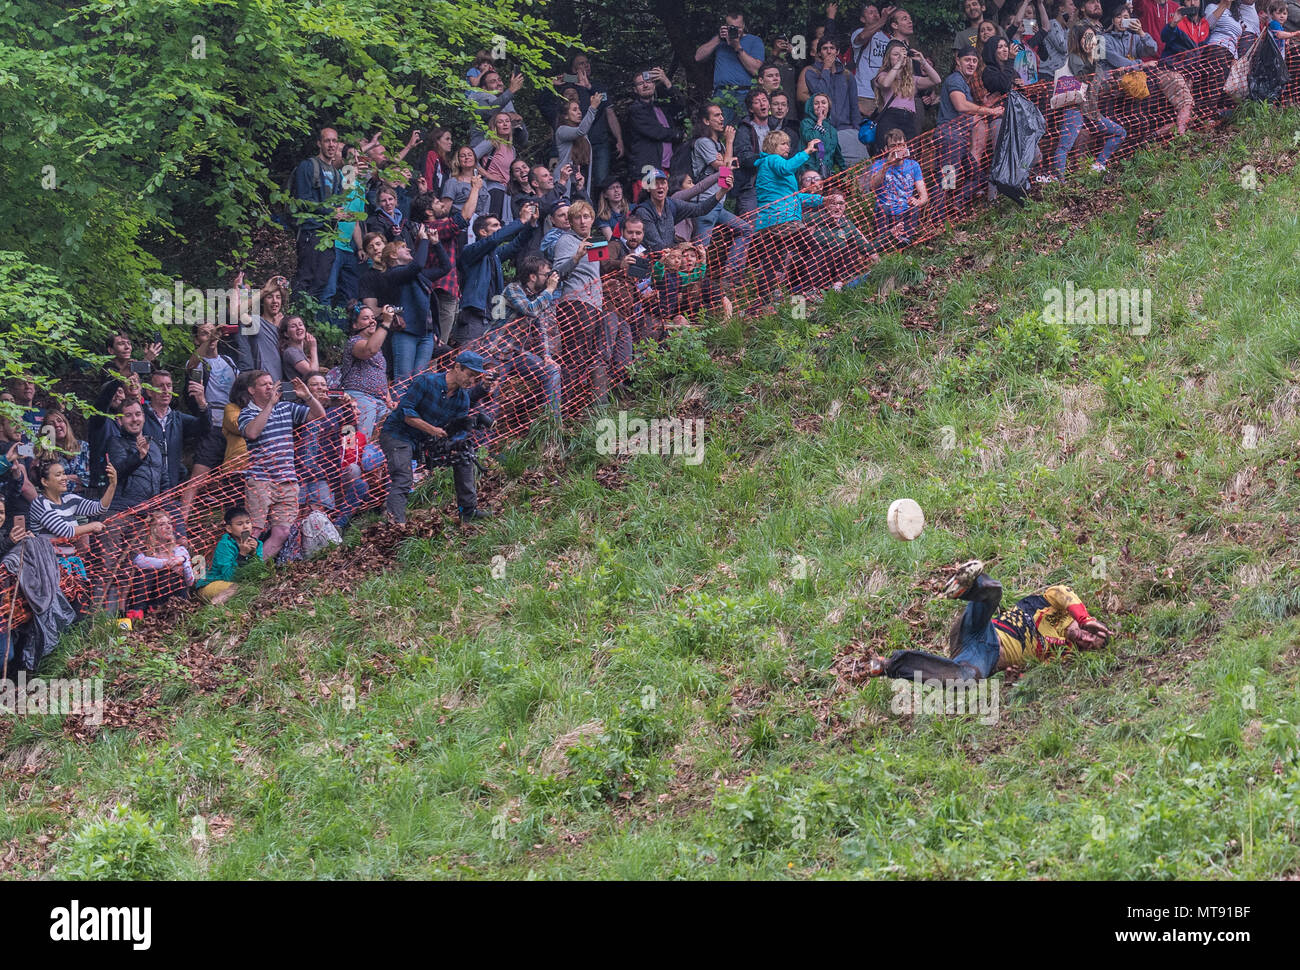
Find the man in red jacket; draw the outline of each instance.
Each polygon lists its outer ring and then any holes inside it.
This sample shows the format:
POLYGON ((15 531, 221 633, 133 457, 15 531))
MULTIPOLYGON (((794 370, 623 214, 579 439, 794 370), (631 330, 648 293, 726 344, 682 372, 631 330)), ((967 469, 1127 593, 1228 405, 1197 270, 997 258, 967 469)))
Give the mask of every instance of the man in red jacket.
POLYGON ((1162 30, 1182 5, 1171 0, 1133 0, 1133 10, 1140 21, 1144 32, 1156 41, 1156 57, 1163 56, 1163 43, 1160 38, 1162 30))

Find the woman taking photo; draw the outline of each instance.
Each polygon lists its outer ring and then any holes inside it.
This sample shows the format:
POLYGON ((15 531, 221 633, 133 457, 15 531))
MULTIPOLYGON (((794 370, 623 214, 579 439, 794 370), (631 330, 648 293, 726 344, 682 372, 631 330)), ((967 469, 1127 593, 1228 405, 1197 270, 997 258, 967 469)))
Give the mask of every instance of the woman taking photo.
POLYGON ((1099 52, 1096 33, 1091 26, 1081 23, 1072 26, 1069 37, 1069 55, 1062 74, 1057 75, 1052 101, 1053 107, 1065 107, 1060 138, 1052 165, 1057 177, 1064 176, 1068 153, 1081 133, 1085 123, 1084 111, 1088 111, 1088 120, 1104 132, 1105 138, 1102 151, 1092 165, 1094 171, 1105 171, 1107 161, 1127 135, 1125 129, 1116 122, 1100 114, 1095 100, 1096 92, 1090 88, 1096 81, 1099 52))
POLYGON ((919 132, 916 103, 918 92, 941 86, 942 80, 930 61, 920 52, 910 50, 905 42, 893 40, 886 47, 880 68, 873 83, 873 88, 877 93, 877 103, 880 107, 872 150, 873 154, 879 154, 886 146, 889 130, 903 130, 905 141, 912 141, 919 132), (918 77, 915 72, 918 65, 924 73, 918 77))
POLYGON ((578 100, 570 101, 561 112, 555 130, 555 141, 557 148, 557 162, 552 173, 556 175, 568 164, 572 163, 574 171, 580 171, 585 181, 590 182, 592 151, 587 136, 605 96, 597 90, 591 97, 587 111, 583 113, 578 100))
POLYGON ((385 340, 395 323, 396 309, 391 305, 384 305, 378 315, 368 306, 360 304, 354 309, 350 327, 352 335, 346 346, 341 376, 341 388, 356 403, 359 415, 358 430, 368 438, 372 435, 374 427, 397 404, 391 400, 386 374, 387 364, 382 349, 385 340))
POLYGON ((446 275, 449 270, 449 260, 442 245, 431 245, 427 230, 423 224, 416 225, 418 243, 414 255, 404 241, 391 242, 386 245, 375 267, 376 273, 368 278, 367 287, 360 292, 365 305, 375 312, 385 305, 397 308, 397 317, 394 323, 391 348, 394 368, 394 382, 400 384, 427 367, 439 340, 432 319, 430 296, 432 283, 446 275))

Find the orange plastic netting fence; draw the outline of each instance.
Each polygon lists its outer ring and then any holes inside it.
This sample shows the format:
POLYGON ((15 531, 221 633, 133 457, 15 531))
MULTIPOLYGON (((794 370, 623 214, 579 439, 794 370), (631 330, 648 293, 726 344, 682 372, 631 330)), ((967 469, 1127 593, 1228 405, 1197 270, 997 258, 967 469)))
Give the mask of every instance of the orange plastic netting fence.
MULTIPOLYGON (((826 179, 818 192, 822 198, 786 196, 744 216, 746 233, 720 224, 705 247, 668 259, 668 270, 649 279, 631 277, 613 259, 601 264, 599 282, 564 297, 552 322, 559 341, 553 355, 560 369, 560 410, 574 417, 625 379, 636 343, 662 337, 666 321, 717 312, 728 299, 738 314, 755 315, 775 308, 777 300, 852 283, 868 271, 873 254, 916 244, 970 213, 976 201, 986 196, 996 133, 988 123, 957 120, 912 139, 907 148, 922 169, 930 202, 903 217, 891 217, 877 207, 868 160, 826 179), (737 236, 749 237, 738 259, 737 236), (701 257, 702 275, 692 264, 701 257)), ((1122 158, 1167 133, 1179 119, 1199 126, 1220 118, 1238 102, 1223 91, 1235 59, 1222 47, 1206 47, 1140 69, 1149 95, 1138 100, 1128 92, 1143 86, 1118 83, 1121 73, 1091 87, 1090 102, 1078 108, 1050 108, 1053 86, 1051 79, 1020 90, 1047 119, 1035 172, 1055 172, 1061 160, 1084 166, 1111 137, 1114 158, 1122 158)), ((136 608, 183 591, 191 582, 184 573, 138 566, 151 515, 167 511, 200 576, 224 530, 224 509, 246 502, 245 455, 106 521, 107 529, 78 551, 86 576, 65 576, 65 591, 76 594, 83 607, 113 602, 121 609, 136 608)), ((353 513, 383 504, 388 488, 388 472, 376 446, 380 423, 370 431, 370 446, 361 450, 344 432, 357 418, 346 404, 296 430, 299 482, 307 496, 328 507, 353 513)), ((497 364, 502 377, 485 405, 497 419, 482 441, 490 448, 522 434, 551 406, 540 365, 542 346, 537 320, 524 317, 469 344, 497 364)), ((1279 102, 1296 102, 1299 50, 1286 51, 1290 77, 1279 102)), ((8 572, 0 589, 0 623, 7 617, 15 586, 8 572)), ((14 615, 15 627, 30 617, 21 596, 14 615)), ((445 353, 429 370, 443 370, 451 360, 445 353)), ((406 388, 397 384, 391 394, 397 399, 406 388)), ((312 507, 303 501, 300 517, 312 507)))

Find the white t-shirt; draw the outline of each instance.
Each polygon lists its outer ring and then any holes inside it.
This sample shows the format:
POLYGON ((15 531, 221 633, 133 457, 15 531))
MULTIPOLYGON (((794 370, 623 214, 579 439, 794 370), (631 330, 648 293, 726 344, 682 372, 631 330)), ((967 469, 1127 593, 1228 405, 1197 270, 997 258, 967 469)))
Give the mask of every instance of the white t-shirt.
MULTIPOLYGON (((858 96, 862 98, 874 98, 872 83, 882 65, 885 51, 891 38, 888 34, 882 31, 876 31, 870 39, 859 60, 852 67, 856 73, 858 96)), ((862 32, 862 27, 852 33, 852 40, 857 40, 862 32)))

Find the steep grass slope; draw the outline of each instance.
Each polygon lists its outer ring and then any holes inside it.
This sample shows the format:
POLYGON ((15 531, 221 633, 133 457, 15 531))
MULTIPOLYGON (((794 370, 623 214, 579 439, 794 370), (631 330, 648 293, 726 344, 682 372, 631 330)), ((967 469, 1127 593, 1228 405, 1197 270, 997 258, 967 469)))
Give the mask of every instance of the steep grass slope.
POLYGON ((634 417, 703 416, 705 459, 597 456, 595 419, 562 444, 526 441, 503 455, 498 519, 465 535, 446 524, 447 487, 401 543, 373 528, 351 536, 348 551, 249 586, 226 610, 176 611, 178 625, 120 637, 101 621, 68 646, 64 666, 110 679, 109 727, 80 736, 58 718, 6 720, 0 872, 129 876, 296 877, 1294 877, 1300 869, 1295 823, 1300 791, 1300 573, 1295 562, 1299 329, 1297 115, 1256 112, 1228 131, 1145 153, 1105 179, 1078 178, 1022 212, 1005 205, 929 247, 882 262, 865 291, 830 295, 819 308, 687 334, 643 364, 626 408, 634 417), (1014 597, 1066 580, 1121 634, 1110 649, 997 676, 997 716, 898 713, 890 684, 860 679, 866 651, 941 645, 955 606, 930 598, 953 562, 979 555, 1014 597), (1045 321, 1046 290, 1077 288, 1151 290, 1152 327, 1045 321), (884 509, 902 494, 918 500, 930 518, 924 536, 909 545, 888 538, 884 509), (1240 169, 1256 167, 1258 189, 1243 188, 1240 169))

